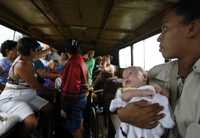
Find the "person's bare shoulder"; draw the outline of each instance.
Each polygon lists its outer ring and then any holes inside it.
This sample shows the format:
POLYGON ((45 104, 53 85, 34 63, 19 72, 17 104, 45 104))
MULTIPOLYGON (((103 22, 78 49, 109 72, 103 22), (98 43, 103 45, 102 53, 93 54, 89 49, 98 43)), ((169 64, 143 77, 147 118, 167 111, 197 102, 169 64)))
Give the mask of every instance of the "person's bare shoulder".
POLYGON ((22 74, 30 73, 28 72, 32 71, 32 63, 31 62, 21 61, 21 60, 17 62, 14 67, 15 69, 14 68, 15 73, 19 74, 24 73, 22 74))

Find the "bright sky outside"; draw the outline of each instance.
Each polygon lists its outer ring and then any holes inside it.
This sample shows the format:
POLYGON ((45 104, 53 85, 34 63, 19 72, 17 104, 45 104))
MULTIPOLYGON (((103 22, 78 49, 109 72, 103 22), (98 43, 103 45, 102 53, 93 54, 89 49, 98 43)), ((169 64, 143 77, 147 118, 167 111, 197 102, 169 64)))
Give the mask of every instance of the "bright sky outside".
MULTIPOLYGON (((0 26, 0 45, 6 40, 13 40, 14 31, 8 28, 1 25, 0 26)), ((0 56, 1 57, 2 57, 1 53, 0 56)))
POLYGON ((131 54, 130 50, 131 52, 131 47, 129 46, 125 48, 124 48, 119 51, 119 56, 120 58, 119 63, 121 68, 125 68, 131 66, 131 54))
MULTIPOLYGON (((148 70, 154 66, 158 64, 164 63, 164 59, 159 51, 159 42, 158 44, 157 39, 159 35, 160 34, 158 34, 149 38, 134 44, 133 47, 133 62, 135 66, 140 66, 146 70, 148 70)), ((131 65, 131 57, 130 59, 131 54, 130 52, 131 48, 130 47, 126 47, 126 48, 120 50, 119 53, 120 63, 120 67, 123 68, 127 67, 131 65)))

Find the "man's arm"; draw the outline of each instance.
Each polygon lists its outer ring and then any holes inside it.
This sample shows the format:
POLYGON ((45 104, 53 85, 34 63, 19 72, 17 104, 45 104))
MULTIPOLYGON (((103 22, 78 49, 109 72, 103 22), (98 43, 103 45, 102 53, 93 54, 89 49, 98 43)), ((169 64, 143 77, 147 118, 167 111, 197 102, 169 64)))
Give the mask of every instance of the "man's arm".
POLYGON ((159 123, 159 120, 165 116, 163 113, 160 113, 163 109, 164 108, 157 103, 153 104, 148 103, 148 102, 143 100, 143 101, 136 102, 128 104, 127 106, 123 108, 119 108, 117 111, 117 113, 121 121, 124 122, 128 123, 141 128, 152 128, 156 127, 159 123))

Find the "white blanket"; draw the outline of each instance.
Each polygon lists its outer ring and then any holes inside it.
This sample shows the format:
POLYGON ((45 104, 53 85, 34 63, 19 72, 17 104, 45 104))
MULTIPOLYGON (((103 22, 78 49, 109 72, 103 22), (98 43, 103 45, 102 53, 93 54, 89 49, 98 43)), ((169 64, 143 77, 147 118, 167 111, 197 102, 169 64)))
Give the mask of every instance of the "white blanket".
MULTIPOLYGON (((148 102, 154 103, 158 103, 165 108, 164 109, 164 110, 161 112, 165 114, 165 117, 160 120, 160 124, 156 127, 152 129, 145 129, 139 128, 129 124, 122 122, 118 128, 116 132, 116 138, 155 138, 159 138, 163 135, 164 131, 164 128, 170 129, 168 128, 173 128, 174 124, 174 122, 171 115, 169 104, 167 97, 161 95, 156 93, 155 94, 153 97, 134 97, 127 103, 121 99, 121 90, 118 90, 116 96, 116 98, 111 101, 110 110, 112 112, 114 112, 117 108, 122 107, 124 107, 129 103, 138 101, 143 100, 150 101, 148 102)), ((148 86, 143 86, 137 89, 150 89, 155 91, 155 90, 152 86, 146 85, 148 86)))

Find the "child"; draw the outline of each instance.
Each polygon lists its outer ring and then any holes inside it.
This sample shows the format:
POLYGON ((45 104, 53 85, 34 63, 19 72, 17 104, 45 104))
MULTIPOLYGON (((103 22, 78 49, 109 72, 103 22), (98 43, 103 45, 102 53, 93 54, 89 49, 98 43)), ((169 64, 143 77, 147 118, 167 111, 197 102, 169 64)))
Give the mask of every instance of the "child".
POLYGON ((171 128, 175 125, 171 117, 170 112, 168 101, 167 97, 162 95, 158 93, 156 93, 156 89, 157 90, 161 91, 161 87, 160 89, 157 84, 155 88, 151 85, 146 85, 148 80, 147 73, 142 68, 138 67, 130 67, 126 69, 125 69, 123 73, 123 88, 118 89, 116 94, 116 98, 112 100, 110 107, 110 111, 112 112, 116 111, 117 108, 121 108, 125 107, 128 103, 134 102, 142 100, 145 100, 151 103, 158 103, 164 107, 163 113, 166 114, 164 118, 160 120, 160 122, 158 126, 152 129, 143 129, 121 122, 120 125, 117 130, 116 135, 117 138, 159 138, 163 135, 164 131, 164 128, 171 128))

